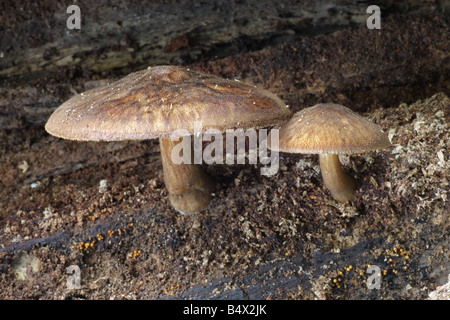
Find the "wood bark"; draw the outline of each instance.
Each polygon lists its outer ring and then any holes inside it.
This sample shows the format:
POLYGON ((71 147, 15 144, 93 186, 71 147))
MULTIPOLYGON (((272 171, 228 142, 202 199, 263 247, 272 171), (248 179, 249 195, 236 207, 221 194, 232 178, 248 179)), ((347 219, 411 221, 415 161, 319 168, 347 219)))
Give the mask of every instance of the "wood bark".
POLYGON ((248 1, 229 2, 219 1, 197 2, 185 1, 152 1, 135 4, 119 1, 113 6, 105 2, 79 2, 82 20, 81 30, 69 30, 65 24, 68 17, 66 4, 55 5, 51 0, 37 5, 5 2, 0 21, 0 129, 22 128, 30 124, 41 126, 56 107, 74 94, 116 79, 133 71, 160 64, 182 64, 222 76, 235 78, 266 87, 284 99, 295 111, 320 100, 332 100, 357 110, 399 102, 410 102, 438 91, 448 91, 449 47, 447 36, 449 27, 448 5, 444 3, 429 4, 425 1, 414 1, 414 6, 408 1, 385 1, 380 4, 382 12, 382 30, 369 30, 366 26, 368 2, 362 1, 356 5, 348 1, 291 1, 281 4, 276 1, 248 1))

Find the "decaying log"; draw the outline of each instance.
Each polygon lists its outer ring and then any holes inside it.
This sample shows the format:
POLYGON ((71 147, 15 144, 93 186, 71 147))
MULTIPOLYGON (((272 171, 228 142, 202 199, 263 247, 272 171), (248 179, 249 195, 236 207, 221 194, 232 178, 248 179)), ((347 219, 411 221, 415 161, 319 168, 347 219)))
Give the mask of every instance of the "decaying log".
POLYGON ((28 124, 43 125, 51 112, 73 94, 115 79, 128 73, 156 64, 182 64, 227 77, 232 77, 264 86, 280 96, 295 110, 326 99, 360 110, 373 106, 388 106, 402 101, 409 102, 438 91, 448 91, 449 47, 447 36, 449 25, 448 15, 438 13, 446 10, 445 5, 425 6, 411 6, 408 1, 385 1, 380 5, 383 11, 382 29, 369 30, 365 25, 368 3, 364 2, 354 5, 347 1, 288 2, 283 4, 271 1, 241 1, 234 4, 215 1, 198 3, 191 7, 191 1, 178 1, 170 4, 151 0, 148 4, 130 5, 120 2, 115 8, 101 2, 94 5, 81 2, 82 26, 80 30, 69 30, 66 26, 67 13, 65 5, 22 5, 13 1, 0 19, 0 28, 6 31, 0 41, 0 81, 0 129, 20 128, 28 124), (102 78, 106 82, 88 81, 102 78), (10 20, 15 14, 22 18, 10 20), (279 77, 288 71, 289 77, 279 77), (41 32, 29 32, 32 28, 41 32))

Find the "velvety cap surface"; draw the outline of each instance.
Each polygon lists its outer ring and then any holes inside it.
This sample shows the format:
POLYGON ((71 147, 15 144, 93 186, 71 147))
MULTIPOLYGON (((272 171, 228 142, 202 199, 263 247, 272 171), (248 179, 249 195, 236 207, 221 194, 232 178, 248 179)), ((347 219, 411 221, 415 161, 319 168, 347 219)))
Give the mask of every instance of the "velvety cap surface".
POLYGON ((312 107, 304 109, 298 112, 287 122, 282 125, 279 132, 279 151, 295 153, 334 153, 339 154, 363 152, 386 147, 390 145, 387 133, 383 132, 381 127, 343 106, 335 104, 319 104, 312 107))
POLYGON ((194 121, 201 121, 203 130, 214 128, 221 130, 239 128, 261 128, 276 125, 288 119, 291 113, 288 107, 275 95, 266 90, 237 81, 225 79, 174 66, 157 66, 133 73, 107 86, 90 90, 73 97, 56 109, 49 119, 45 127, 48 133, 62 138, 74 140, 110 140, 150 139, 170 135, 174 130, 182 129, 194 133, 194 121))

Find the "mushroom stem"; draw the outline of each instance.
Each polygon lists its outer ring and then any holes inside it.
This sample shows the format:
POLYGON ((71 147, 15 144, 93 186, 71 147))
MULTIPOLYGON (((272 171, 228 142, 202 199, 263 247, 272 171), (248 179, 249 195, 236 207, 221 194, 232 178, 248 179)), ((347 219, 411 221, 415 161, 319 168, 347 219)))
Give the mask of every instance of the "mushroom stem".
POLYGON ((214 190, 214 184, 210 177, 205 173, 201 165, 197 164, 174 164, 171 157, 173 147, 181 142, 174 141, 169 137, 167 138, 160 138, 160 144, 161 156, 163 168, 165 185, 169 193, 169 198, 173 207, 184 214, 195 213, 205 209, 209 204, 211 200, 211 194, 214 190))
POLYGON ((343 171, 337 154, 320 154, 319 157, 322 176, 325 184, 333 196, 337 201, 344 202, 353 200, 355 193, 355 183, 354 179, 343 171))

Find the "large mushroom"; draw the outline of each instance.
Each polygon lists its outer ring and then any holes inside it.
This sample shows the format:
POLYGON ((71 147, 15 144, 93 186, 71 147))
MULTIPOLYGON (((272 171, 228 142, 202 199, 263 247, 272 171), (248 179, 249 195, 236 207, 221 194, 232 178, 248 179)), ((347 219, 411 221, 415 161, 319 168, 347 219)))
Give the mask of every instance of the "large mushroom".
MULTIPOLYGON (((384 148, 391 145, 387 135, 380 126, 359 115, 348 108, 337 104, 318 104, 312 107, 306 108, 298 112, 288 121, 279 127, 279 146, 277 151, 292 153, 318 154, 322 176, 325 184, 333 196, 337 201, 344 202, 353 200, 355 193, 355 183, 354 178, 346 174, 342 169, 338 155, 366 152, 371 150, 384 148)), ((268 141, 273 135, 269 134, 268 141)))
POLYGON ((164 179, 171 203, 175 209, 184 213, 192 213, 201 211, 209 205, 215 185, 203 170, 200 164, 173 163, 171 158, 172 150, 179 142, 174 141, 173 137, 180 132, 190 135, 194 134, 194 123, 201 121, 203 131, 210 129, 220 130, 241 128, 246 129, 253 128, 257 129, 276 125, 287 120, 291 113, 285 104, 275 95, 263 89, 237 81, 222 78, 175 66, 157 66, 133 73, 107 86, 86 91, 71 98, 54 111, 45 126, 47 132, 60 138, 84 141, 105 141, 138 140, 159 138, 164 175, 164 179))

